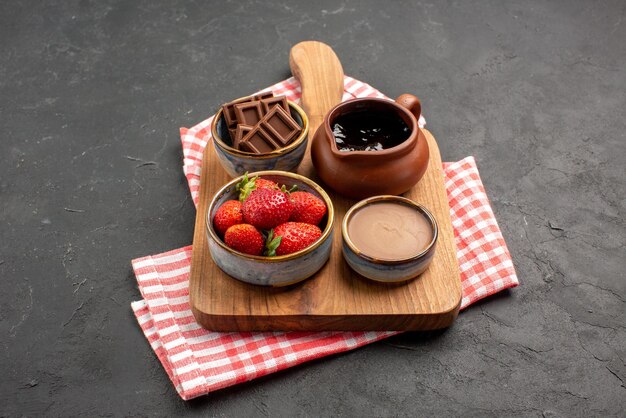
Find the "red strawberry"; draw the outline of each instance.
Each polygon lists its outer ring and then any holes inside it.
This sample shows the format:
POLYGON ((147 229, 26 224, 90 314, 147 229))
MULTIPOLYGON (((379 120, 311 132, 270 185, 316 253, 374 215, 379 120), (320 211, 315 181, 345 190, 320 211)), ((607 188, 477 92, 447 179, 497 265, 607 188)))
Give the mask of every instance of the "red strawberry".
POLYGON ((238 224, 229 227, 225 234, 225 241, 226 245, 235 250, 246 254, 255 255, 261 255, 266 244, 262 235, 254 226, 247 224, 238 224))
POLYGON ((287 222, 278 226, 272 231, 268 237, 267 250, 267 255, 284 255, 293 253, 301 250, 309 246, 322 236, 322 232, 319 227, 307 223, 299 222, 287 222))
POLYGON ((278 188, 278 184, 270 180, 265 179, 258 177, 255 181, 256 190, 257 189, 266 188, 270 189, 274 189, 278 188))
POLYGON ((328 210, 323 200, 308 192, 297 191, 290 194, 295 209, 290 217, 290 221, 308 223, 314 225, 318 225, 328 210))
POLYGON ((243 223, 242 205, 239 201, 233 200, 227 201, 218 208, 213 219, 213 223, 214 227, 220 236, 224 236, 225 232, 230 226, 243 223))
POLYGON ((245 201, 253 190, 264 188, 271 189, 278 189, 278 184, 272 181, 260 178, 261 177, 256 176, 250 179, 249 180, 247 171, 243 176, 242 180, 236 185, 236 189, 239 193, 239 199, 241 202, 245 201))
POLYGON ((268 230, 277 226, 287 221, 293 212, 293 205, 289 198, 288 194, 278 189, 259 189, 251 192, 249 196, 245 201, 242 208, 244 221, 260 229, 264 229, 268 230))

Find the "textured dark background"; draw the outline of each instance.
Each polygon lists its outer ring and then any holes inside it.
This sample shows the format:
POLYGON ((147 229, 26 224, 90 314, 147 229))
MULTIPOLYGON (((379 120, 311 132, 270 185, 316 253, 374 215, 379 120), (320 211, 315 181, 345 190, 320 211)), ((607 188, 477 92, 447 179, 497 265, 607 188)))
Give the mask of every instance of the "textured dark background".
POLYGON ((69 1, 55 6, 41 2, 0 2, 0 412, 0 416, 37 415, 168 415, 184 413, 221 416, 436 415, 503 416, 623 416, 626 406, 625 211, 626 145, 626 3, 622 1, 529 1, 516 3, 493 0, 436 2, 287 2, 69 1), (182 173, 178 127, 191 126, 213 113, 222 102, 274 83, 289 75, 288 52, 293 43, 316 38, 333 46, 348 74, 370 83, 391 97, 410 91, 422 98, 429 128, 438 140, 445 161, 475 155, 523 286, 466 310, 446 333, 409 334, 228 389, 191 402, 181 402, 139 329, 128 304, 140 298, 128 260, 190 244, 195 214, 182 173), (142 166, 128 157, 156 163, 142 166))

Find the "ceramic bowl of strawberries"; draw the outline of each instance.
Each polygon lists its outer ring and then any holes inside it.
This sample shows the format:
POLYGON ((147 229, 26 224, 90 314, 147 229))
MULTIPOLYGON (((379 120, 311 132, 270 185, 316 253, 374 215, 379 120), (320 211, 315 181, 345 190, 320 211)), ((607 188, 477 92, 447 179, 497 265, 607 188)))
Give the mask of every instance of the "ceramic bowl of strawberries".
POLYGON ((207 232, 210 254, 217 266, 231 277, 250 284, 266 286, 285 286, 305 280, 317 272, 329 259, 332 243, 334 212, 332 203, 326 192, 312 180, 294 173, 281 171, 260 171, 235 178, 217 192, 210 203, 207 213, 207 232))

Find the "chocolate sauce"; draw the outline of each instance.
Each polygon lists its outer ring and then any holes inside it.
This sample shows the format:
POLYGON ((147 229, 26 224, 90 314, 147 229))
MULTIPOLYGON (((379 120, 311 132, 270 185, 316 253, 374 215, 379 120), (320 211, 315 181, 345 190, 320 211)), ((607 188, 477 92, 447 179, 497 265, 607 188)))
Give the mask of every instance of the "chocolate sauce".
POLYGON ((410 129, 404 121, 395 113, 389 112, 357 111, 341 115, 336 118, 333 124, 333 134, 339 151, 378 151, 394 147, 400 144, 410 137, 410 129))

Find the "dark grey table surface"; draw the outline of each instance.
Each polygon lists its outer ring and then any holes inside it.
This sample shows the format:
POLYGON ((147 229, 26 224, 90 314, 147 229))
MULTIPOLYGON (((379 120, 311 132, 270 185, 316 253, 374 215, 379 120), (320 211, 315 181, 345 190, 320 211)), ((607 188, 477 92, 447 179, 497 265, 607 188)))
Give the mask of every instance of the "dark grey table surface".
POLYGON ((56 5, 39 2, 0 2, 0 416, 134 415, 295 416, 623 416, 626 405, 625 215, 626 195, 626 3, 622 1, 436 2, 233 2, 71 1, 56 5), (347 74, 370 83, 391 97, 410 91, 421 97, 428 126, 438 140, 445 161, 474 155, 513 258, 522 286, 467 309, 449 331, 431 334, 408 334, 221 391, 190 402, 180 400, 137 325, 128 304, 140 298, 129 259, 191 244, 195 212, 182 174, 179 126, 190 127, 214 112, 221 103, 288 77, 288 51, 293 44, 306 39, 320 39, 335 48, 347 74), (155 163, 141 166, 134 158, 155 163))

